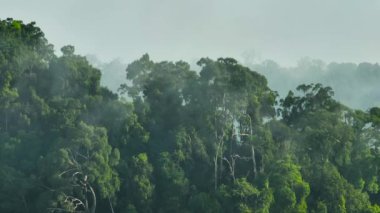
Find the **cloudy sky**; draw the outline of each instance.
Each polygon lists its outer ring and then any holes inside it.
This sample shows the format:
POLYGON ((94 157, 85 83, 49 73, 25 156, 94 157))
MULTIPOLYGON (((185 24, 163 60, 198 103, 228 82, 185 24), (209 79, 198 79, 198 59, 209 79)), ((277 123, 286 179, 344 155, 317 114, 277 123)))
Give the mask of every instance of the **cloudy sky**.
POLYGON ((119 58, 126 62, 136 59, 146 52, 155 60, 174 60, 183 59, 189 61, 205 56, 216 58, 222 56, 230 56, 240 59, 261 60, 269 58, 286 65, 295 64, 299 58, 307 56, 328 61, 349 62, 365 61, 372 62, 380 61, 380 1, 376 0, 189 0, 0 0, 0 19, 11 17, 27 22, 34 21, 42 28, 50 42, 54 44, 58 51, 64 44, 73 44, 79 54, 94 54, 104 61, 119 58))

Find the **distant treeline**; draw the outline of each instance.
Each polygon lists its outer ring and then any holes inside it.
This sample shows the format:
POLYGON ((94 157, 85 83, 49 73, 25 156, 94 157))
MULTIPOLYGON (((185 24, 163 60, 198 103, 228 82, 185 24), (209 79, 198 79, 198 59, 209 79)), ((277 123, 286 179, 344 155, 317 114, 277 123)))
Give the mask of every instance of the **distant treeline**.
MULTIPOLYGON (((279 64, 272 60, 265 60, 259 63, 249 59, 244 60, 244 65, 257 72, 263 75, 267 78, 269 86, 283 97, 287 95, 289 91, 301 84, 321 83, 326 86, 330 86, 334 91, 334 96, 336 100, 349 107, 356 109, 367 110, 374 106, 380 106, 380 65, 365 62, 357 64, 355 63, 340 63, 332 62, 327 64, 323 61, 309 58, 303 58, 298 61, 297 66, 292 66, 286 67, 279 64)), ((102 74, 101 85, 105 86, 111 90, 117 93, 120 84, 124 83, 125 79, 125 67, 128 66, 118 59, 113 60, 109 62, 102 62, 92 55, 86 57, 92 65, 101 70, 102 74)))
MULTIPOLYGON (((147 54, 127 66, 124 83, 118 87, 120 92, 128 94, 129 99, 122 99, 107 88, 100 85, 101 71, 89 64, 85 57, 75 54, 74 47, 69 45, 62 48, 62 56, 57 56, 39 28, 33 23, 25 24, 21 21, 7 19, 0 22, 0 212, 49 212, 54 213, 79 212, 259 212, 366 213, 380 213, 379 169, 380 161, 380 108, 373 106, 368 111, 353 110, 334 99, 332 88, 318 83, 302 84, 282 98, 269 87, 265 77, 231 58, 209 59, 204 57, 197 62, 201 72, 192 71, 187 62, 153 62, 147 54)), ((377 75, 377 64, 345 65, 339 64, 337 74, 369 83, 375 78, 357 74, 358 70, 374 70, 370 75, 377 75)), ((355 84, 348 84, 346 92, 354 92, 355 84)), ((334 69, 334 64, 329 64, 330 69, 334 69)))
POLYGON ((347 106, 357 109, 367 110, 374 106, 380 106, 380 68, 379 64, 373 64, 365 62, 359 64, 351 63, 336 63, 334 62, 327 64, 320 60, 316 60, 308 58, 302 58, 295 67, 282 67, 274 61, 268 60, 258 64, 251 64, 249 67, 263 74, 267 77, 270 86, 281 94, 286 95, 291 88, 295 88, 297 85, 307 83, 322 83, 323 85, 332 87, 335 93, 335 98, 347 106))

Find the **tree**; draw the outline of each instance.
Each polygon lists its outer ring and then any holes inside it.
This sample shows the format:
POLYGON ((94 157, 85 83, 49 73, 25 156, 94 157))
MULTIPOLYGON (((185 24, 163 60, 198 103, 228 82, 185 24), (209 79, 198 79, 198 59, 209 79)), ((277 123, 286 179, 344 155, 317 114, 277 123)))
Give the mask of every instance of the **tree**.
POLYGON ((64 210, 71 211, 82 211, 94 213, 97 205, 97 198, 96 193, 98 193, 103 200, 105 198, 110 199, 114 197, 120 186, 120 181, 114 167, 118 164, 119 157, 119 151, 110 147, 107 142, 107 137, 105 129, 90 126, 80 121, 74 129, 69 129, 67 133, 67 138, 59 138, 53 147, 52 151, 46 157, 43 164, 44 165, 43 172, 47 181, 43 184, 53 192, 57 195, 58 202, 50 208, 52 212, 64 210))
POLYGON ((157 179, 157 196, 158 198, 156 202, 158 212, 181 212, 185 211, 186 203, 186 198, 189 192, 189 181, 185 176, 184 172, 177 162, 174 161, 171 156, 168 152, 162 152, 160 156, 157 167, 158 170, 156 175, 157 179))
POLYGON ((296 165, 292 162, 290 158, 286 158, 285 160, 276 162, 270 170, 268 181, 271 188, 273 188, 274 204, 270 210, 277 212, 307 212, 307 205, 306 200, 310 193, 310 189, 309 184, 305 181, 303 179, 300 171, 300 167, 296 165))
POLYGON ((120 200, 121 204, 125 203, 128 204, 134 208, 139 212, 152 212, 151 206, 152 206, 154 192, 155 186, 152 181, 153 173, 153 166, 149 163, 147 153, 140 153, 139 155, 133 156, 131 160, 127 169, 128 174, 127 178, 126 183, 123 187, 123 191, 125 190, 127 194, 126 198, 120 200))

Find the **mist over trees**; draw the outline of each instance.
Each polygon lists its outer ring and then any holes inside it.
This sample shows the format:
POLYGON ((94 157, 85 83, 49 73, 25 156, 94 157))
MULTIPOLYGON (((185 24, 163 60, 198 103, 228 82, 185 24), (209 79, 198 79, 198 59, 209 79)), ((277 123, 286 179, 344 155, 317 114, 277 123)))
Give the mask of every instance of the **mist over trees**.
MULTIPOLYGON (((289 91, 301 84, 321 83, 326 86, 330 86, 334 91, 334 97, 343 104, 355 109, 367 110, 374 106, 380 106, 380 100, 379 83, 380 81, 380 65, 366 62, 358 63, 339 63, 335 62, 327 63, 321 60, 306 58, 301 58, 298 62, 296 66, 282 66, 272 60, 265 60, 261 62, 256 62, 253 60, 247 59, 243 61, 243 65, 247 66, 251 69, 265 76, 268 80, 268 85, 274 90, 278 92, 281 97, 286 96, 289 91)), ((86 57, 92 65, 100 69, 102 73, 101 85, 105 86, 117 94, 119 86, 125 81, 125 70, 126 64, 117 59, 107 62, 102 62, 94 56, 92 55, 86 57)))
POLYGON ((103 62, 100 60, 94 55, 87 55, 86 58, 90 64, 101 71, 102 75, 100 82, 101 85, 107 87, 107 88, 115 93, 119 93, 118 90, 121 84, 125 83, 126 80, 125 75, 126 77, 125 70, 127 66, 128 65, 124 63, 119 59, 115 59, 111 61, 107 62, 103 62))
POLYGON ((259 63, 248 63, 248 65, 251 69, 256 70, 267 77, 270 87, 279 92, 282 96, 286 95, 288 91, 300 84, 309 83, 321 83, 326 86, 330 86, 335 92, 335 98, 344 104, 355 109, 367 110, 372 107, 380 105, 380 94, 379 90, 380 74, 380 67, 377 63, 373 64, 365 62, 357 64, 355 63, 339 63, 333 62, 326 64, 324 61, 307 58, 303 58, 298 62, 297 66, 291 67, 283 67, 275 62, 276 61, 269 60, 259 63))
MULTIPOLYGON (((86 58, 75 53, 75 48, 69 45, 61 48, 62 56, 57 56, 39 28, 33 23, 25 24, 19 20, 7 19, 0 22, 0 212, 89 212, 298 212, 379 213, 380 108, 375 105, 364 111, 351 109, 334 99, 334 92, 331 87, 318 83, 309 84, 308 80, 328 79, 330 74, 343 72, 352 73, 341 79, 342 84, 357 75, 363 77, 359 81, 374 85, 374 76, 378 75, 378 65, 330 64, 320 78, 309 79, 310 64, 306 63, 307 70, 295 90, 280 97, 264 76, 230 58, 209 59, 204 57, 198 61, 199 72, 192 70, 187 62, 154 61, 146 54, 128 65, 119 91, 130 96, 128 100, 119 98, 117 94, 100 84, 103 78, 100 70, 91 65, 86 58)), ((281 68, 272 61, 259 65, 270 71, 281 73, 281 68)), ((120 67, 117 63, 108 67, 120 67)), ((316 70, 325 70, 317 66, 316 70)))

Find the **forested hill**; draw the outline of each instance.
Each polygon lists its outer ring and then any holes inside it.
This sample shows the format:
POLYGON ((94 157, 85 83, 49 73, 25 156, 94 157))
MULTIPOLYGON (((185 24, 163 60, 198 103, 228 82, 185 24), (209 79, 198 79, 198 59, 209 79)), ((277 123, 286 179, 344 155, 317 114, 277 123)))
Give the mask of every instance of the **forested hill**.
POLYGON ((286 95, 289 90, 300 84, 320 82, 327 86, 332 87, 335 93, 335 98, 344 104, 353 108, 358 109, 367 110, 374 106, 380 106, 380 94, 379 90, 380 74, 380 66, 376 62, 375 64, 366 62, 358 63, 342 63, 332 62, 328 64, 322 61, 308 58, 303 58, 298 62, 296 66, 290 67, 284 67, 271 60, 267 60, 261 63, 254 64, 248 63, 250 68, 256 70, 265 75, 268 79, 269 85, 281 94, 286 95))
POLYGON ((199 62, 200 72, 192 71, 187 62, 153 62, 147 54, 127 66, 125 83, 120 89, 131 97, 130 101, 119 100, 118 96, 100 85, 101 72, 89 64, 85 57, 75 54, 73 45, 62 47, 62 56, 57 56, 39 28, 33 23, 25 24, 21 21, 7 19, 0 22, 0 213, 68 212, 254 212, 371 213, 380 212, 379 170, 380 160, 380 108, 374 107, 367 111, 352 110, 333 99, 333 90, 320 84, 304 84, 297 87, 298 92, 291 92, 281 99, 268 85, 265 77, 241 65, 233 58, 221 58, 215 61, 204 57, 199 62))
MULTIPOLYGON (((271 89, 277 91, 281 97, 286 96, 290 90, 292 90, 301 84, 321 83, 332 88, 334 92, 334 98, 343 104, 353 109, 367 110, 375 106, 380 106, 380 94, 379 90, 380 74, 380 65, 376 63, 360 62, 362 63, 349 63, 333 62, 327 63, 321 60, 307 58, 301 58, 295 66, 284 66, 272 60, 266 60, 259 62, 252 58, 247 57, 243 62, 243 65, 265 76, 271 89)), ((103 62, 93 55, 87 55, 86 57, 90 64, 102 71, 101 85, 105 86, 117 94, 120 84, 125 83, 125 67, 128 65, 119 59, 115 59, 108 62, 103 62)), ((196 60, 189 65, 198 72, 199 69, 196 65, 196 60)))

